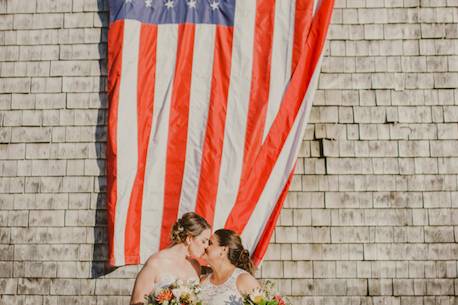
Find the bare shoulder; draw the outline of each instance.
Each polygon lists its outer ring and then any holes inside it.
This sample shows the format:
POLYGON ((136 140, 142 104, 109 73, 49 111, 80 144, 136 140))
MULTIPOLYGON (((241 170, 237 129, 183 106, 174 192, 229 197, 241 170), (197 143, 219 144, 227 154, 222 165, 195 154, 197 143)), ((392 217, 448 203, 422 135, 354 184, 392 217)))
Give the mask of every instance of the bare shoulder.
POLYGON ((135 281, 130 303, 131 304, 143 304, 144 298, 145 295, 150 293, 154 287, 157 280, 158 270, 160 270, 156 255, 151 255, 148 259, 138 274, 135 281))
POLYGON ((160 266, 163 259, 160 254, 161 253, 155 253, 148 258, 144 265, 144 268, 153 269, 154 269, 160 266))
POLYGON ((250 293, 253 289, 261 287, 260 286, 260 285, 256 278, 247 272, 243 272, 237 277, 236 284, 237 288, 241 294, 245 294, 250 293))
POLYGON ((174 262, 174 258, 172 256, 169 248, 166 248, 150 256, 146 262, 145 265, 150 265, 154 267, 158 267, 162 268, 166 265, 174 262))
POLYGON ((137 276, 137 281, 140 281, 140 283, 144 282, 148 282, 152 283, 156 282, 159 270, 160 270, 160 263, 157 258, 156 255, 151 255, 147 260, 141 269, 137 276))

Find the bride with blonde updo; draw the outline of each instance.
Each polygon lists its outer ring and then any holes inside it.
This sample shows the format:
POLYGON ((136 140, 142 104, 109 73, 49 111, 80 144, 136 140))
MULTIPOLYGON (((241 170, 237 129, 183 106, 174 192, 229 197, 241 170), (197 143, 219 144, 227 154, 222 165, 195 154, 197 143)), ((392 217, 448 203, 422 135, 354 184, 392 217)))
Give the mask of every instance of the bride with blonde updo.
POLYGON ((196 259, 202 256, 208 246, 209 240, 211 234, 209 225, 205 219, 192 211, 183 215, 174 225, 171 232, 171 246, 156 253, 150 256, 143 267, 138 274, 134 286, 130 302, 131 305, 144 304, 144 299, 145 295, 150 294, 155 288, 167 286, 177 280, 184 280, 182 281, 194 280, 198 281, 201 273, 200 266, 196 259))

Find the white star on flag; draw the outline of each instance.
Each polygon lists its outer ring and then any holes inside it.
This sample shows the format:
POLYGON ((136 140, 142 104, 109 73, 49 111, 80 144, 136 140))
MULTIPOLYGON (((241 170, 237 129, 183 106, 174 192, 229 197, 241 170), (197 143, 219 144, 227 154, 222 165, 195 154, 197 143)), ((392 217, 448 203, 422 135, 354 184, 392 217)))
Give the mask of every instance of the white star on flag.
POLYGON ((219 9, 219 5, 220 5, 219 1, 213 1, 209 3, 211 4, 210 5, 212 9, 212 10, 216 10, 219 9))
POLYGON ((152 0, 145 0, 145 6, 148 7, 152 7, 152 0))
POLYGON ((168 0, 165 2, 165 6, 169 9, 173 9, 174 7, 174 1, 172 0, 168 0))
POLYGON ((197 1, 195 0, 190 0, 186 2, 188 3, 187 4, 189 8, 196 8, 197 1))

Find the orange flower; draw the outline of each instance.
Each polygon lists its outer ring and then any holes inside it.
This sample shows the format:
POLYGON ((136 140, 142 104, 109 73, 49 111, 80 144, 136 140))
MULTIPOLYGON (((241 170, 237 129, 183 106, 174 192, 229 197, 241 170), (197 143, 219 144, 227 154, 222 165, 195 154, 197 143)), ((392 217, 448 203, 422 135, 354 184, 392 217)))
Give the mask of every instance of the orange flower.
POLYGON ((170 301, 173 297, 172 291, 169 289, 163 289, 155 298, 157 302, 161 303, 161 304, 165 301, 170 301))

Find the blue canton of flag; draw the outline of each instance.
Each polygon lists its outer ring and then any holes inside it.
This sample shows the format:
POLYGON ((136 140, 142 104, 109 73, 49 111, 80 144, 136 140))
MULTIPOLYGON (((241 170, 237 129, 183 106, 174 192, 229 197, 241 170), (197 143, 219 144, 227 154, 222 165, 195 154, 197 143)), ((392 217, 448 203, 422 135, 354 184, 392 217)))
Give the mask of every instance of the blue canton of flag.
POLYGON ((210 24, 230 26, 234 25, 235 0, 115 0, 110 2, 110 23, 117 20, 128 19, 137 20, 141 22, 152 24, 178 24, 187 23, 210 24))

